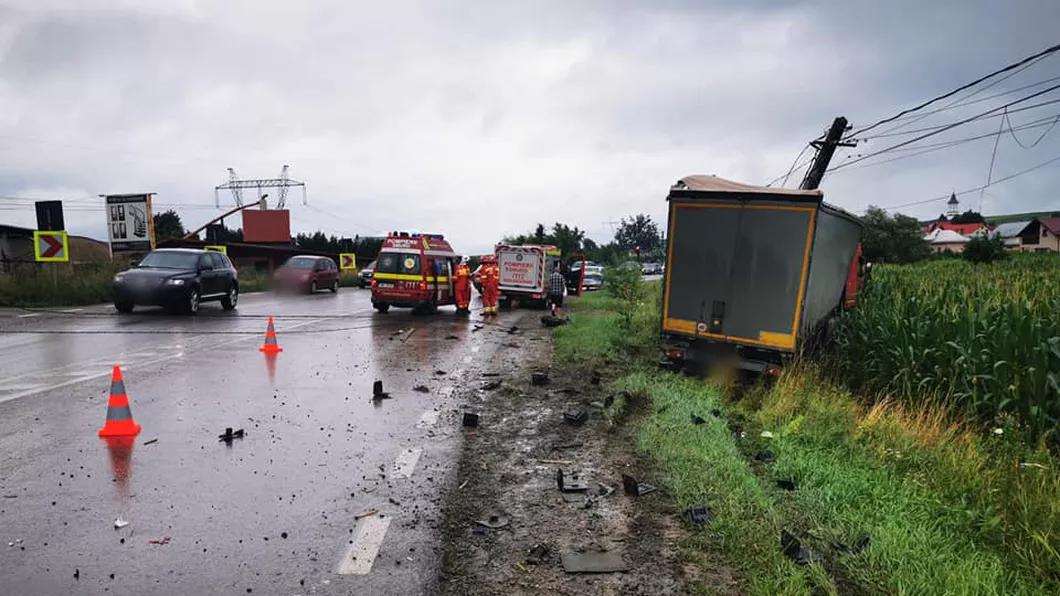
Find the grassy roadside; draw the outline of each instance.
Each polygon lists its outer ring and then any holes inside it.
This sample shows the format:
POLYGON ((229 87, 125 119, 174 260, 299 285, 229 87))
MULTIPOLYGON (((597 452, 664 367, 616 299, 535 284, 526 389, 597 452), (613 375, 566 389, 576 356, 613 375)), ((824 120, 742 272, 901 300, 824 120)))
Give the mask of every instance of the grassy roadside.
MULTIPOLYGON (((707 528, 691 530, 680 545, 689 562, 705 561, 718 553, 741 574, 744 591, 751 594, 1047 594, 1060 592, 1060 471, 1044 447, 1023 443, 1014 425, 1000 424, 1000 433, 964 424, 945 411, 886 402, 862 404, 809 367, 786 371, 771 390, 754 390, 734 402, 723 385, 657 371, 654 366, 656 296, 648 294, 634 305, 601 294, 571 301, 572 324, 556 329, 556 362, 620 372, 611 389, 647 398, 650 412, 638 420, 638 448, 654 458, 679 507, 708 502, 716 516, 707 528), (780 551, 780 530, 789 530, 824 559, 806 566, 795 565, 780 551), (768 449, 776 459, 773 463, 756 462, 754 455, 768 449), (794 481, 795 491, 778 489, 777 480, 794 481), (870 539, 863 551, 848 548, 866 536, 870 539), (692 414, 706 421, 693 425, 692 414)), ((714 593, 710 585, 702 585, 699 593, 714 593)))

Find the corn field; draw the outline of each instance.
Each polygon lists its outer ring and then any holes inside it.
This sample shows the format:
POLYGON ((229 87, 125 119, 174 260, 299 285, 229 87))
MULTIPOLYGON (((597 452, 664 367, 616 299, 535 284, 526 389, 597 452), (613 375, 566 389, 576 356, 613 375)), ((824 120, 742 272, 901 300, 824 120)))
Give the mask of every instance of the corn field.
POLYGON ((858 389, 895 395, 912 402, 935 399, 986 421, 1002 414, 1012 414, 1035 435, 1057 440, 1060 432, 1060 258, 1053 255, 1016 255, 1007 261, 982 266, 955 260, 876 268, 856 308, 846 315, 838 333, 838 358, 844 379, 858 389))

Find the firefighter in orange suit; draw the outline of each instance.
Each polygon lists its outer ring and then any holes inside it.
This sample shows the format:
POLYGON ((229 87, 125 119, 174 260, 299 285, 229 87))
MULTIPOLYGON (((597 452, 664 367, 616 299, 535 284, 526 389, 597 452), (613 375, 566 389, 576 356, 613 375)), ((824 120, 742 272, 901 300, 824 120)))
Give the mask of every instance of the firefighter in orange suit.
POLYGON ((496 263, 496 258, 491 256, 483 258, 483 267, 481 273, 483 312, 483 317, 495 317, 498 313, 499 285, 499 269, 496 263))
POLYGON ((471 282, 470 280, 471 272, 467 264, 467 257, 464 257, 461 262, 456 268, 454 274, 454 287, 456 304, 458 313, 468 313, 471 299, 471 282))

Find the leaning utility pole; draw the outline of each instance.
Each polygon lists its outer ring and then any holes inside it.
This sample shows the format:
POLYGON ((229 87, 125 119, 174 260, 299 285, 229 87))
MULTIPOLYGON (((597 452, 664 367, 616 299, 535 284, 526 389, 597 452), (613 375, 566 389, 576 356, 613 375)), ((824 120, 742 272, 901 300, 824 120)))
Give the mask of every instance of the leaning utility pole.
POLYGON ((809 143, 817 150, 817 154, 809 167, 799 188, 805 190, 817 189, 828 167, 837 147, 854 147, 855 143, 841 141, 842 134, 849 128, 846 117, 837 117, 826 134, 824 140, 816 140, 809 143))

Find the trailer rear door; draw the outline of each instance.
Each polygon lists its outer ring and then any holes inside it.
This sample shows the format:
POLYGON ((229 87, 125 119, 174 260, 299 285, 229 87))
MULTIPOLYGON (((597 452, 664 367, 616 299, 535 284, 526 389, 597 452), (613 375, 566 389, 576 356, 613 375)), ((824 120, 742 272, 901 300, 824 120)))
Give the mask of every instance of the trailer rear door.
POLYGON ((693 335, 709 334, 711 327, 707 322, 723 319, 730 292, 729 283, 740 213, 739 204, 730 202, 692 203, 673 202, 671 206, 670 223, 671 246, 666 269, 666 300, 664 308, 664 330, 693 335))
POLYGON ((670 224, 671 250, 668 256, 663 330, 724 341, 788 350, 793 349, 804 286, 816 208, 811 206, 745 203, 720 201, 672 202, 670 224))
POLYGON ((799 314, 805 287, 815 207, 748 203, 742 210, 730 281, 731 290, 723 332, 728 340, 784 349, 794 349, 799 314))

